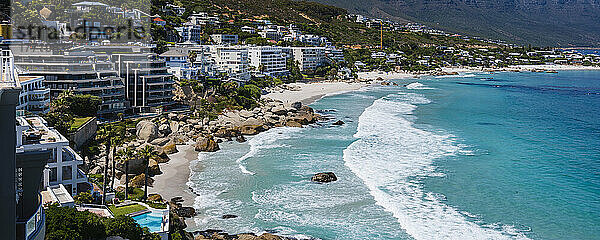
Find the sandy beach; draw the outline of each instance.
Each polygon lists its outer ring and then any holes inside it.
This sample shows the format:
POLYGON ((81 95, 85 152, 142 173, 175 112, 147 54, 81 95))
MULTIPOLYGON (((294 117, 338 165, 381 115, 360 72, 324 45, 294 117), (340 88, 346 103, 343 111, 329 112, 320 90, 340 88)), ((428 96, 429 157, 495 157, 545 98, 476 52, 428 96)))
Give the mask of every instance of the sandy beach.
POLYGON ((289 84, 289 86, 298 86, 300 90, 294 91, 288 90, 284 90, 273 92, 263 96, 269 98, 279 100, 289 104, 296 102, 301 102, 304 104, 310 104, 326 95, 331 94, 356 90, 368 85, 364 83, 331 82, 321 82, 319 83, 297 83, 289 84))
POLYGON ((398 79, 411 78, 415 77, 417 75, 410 73, 386 72, 380 71, 374 71, 372 72, 358 72, 357 74, 359 79, 362 80, 375 80, 379 79, 388 80, 398 79))
POLYGON ((177 148, 180 152, 170 155, 170 162, 159 164, 160 168, 163 173, 154 177, 155 181, 153 187, 149 187, 149 193, 159 193, 164 199, 169 200, 174 197, 180 196, 184 199, 183 206, 191 206, 194 204, 195 196, 189 189, 187 184, 190 174, 189 163, 197 158, 198 154, 192 145, 178 145, 177 148))

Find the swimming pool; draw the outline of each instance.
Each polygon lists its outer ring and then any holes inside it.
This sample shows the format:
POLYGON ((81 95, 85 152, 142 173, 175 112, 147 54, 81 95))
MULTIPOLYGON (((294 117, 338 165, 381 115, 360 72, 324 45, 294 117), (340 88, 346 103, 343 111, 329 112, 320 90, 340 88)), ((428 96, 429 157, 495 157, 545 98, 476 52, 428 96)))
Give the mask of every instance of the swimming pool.
POLYGON ((163 218, 163 214, 159 212, 148 212, 150 213, 146 213, 132 217, 141 227, 148 227, 151 233, 152 232, 162 232, 161 225, 163 218))

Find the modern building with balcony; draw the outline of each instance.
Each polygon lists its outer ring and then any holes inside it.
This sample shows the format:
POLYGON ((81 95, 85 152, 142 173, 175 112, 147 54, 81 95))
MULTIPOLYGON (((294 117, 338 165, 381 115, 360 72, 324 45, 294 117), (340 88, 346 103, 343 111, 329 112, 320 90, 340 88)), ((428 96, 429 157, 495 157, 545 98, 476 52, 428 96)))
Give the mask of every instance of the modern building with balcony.
POLYGON ((83 160, 69 145, 69 141, 56 130, 48 126, 46 121, 43 118, 35 116, 36 117, 17 117, 17 142, 16 149, 17 153, 23 153, 41 151, 50 151, 50 156, 46 161, 46 167, 43 173, 43 188, 58 186, 60 184, 64 185, 68 192, 73 196, 82 190, 87 190, 90 186, 87 177, 83 171, 78 168, 83 164, 83 160))
POLYGON ((317 67, 322 65, 324 61, 325 52, 324 48, 320 47, 292 47, 291 50, 293 56, 293 60, 298 63, 300 70, 304 72, 309 71, 314 71, 317 67))
POLYGON ((210 57, 214 63, 214 69, 218 75, 222 75, 228 80, 232 80, 240 82, 244 82, 250 80, 249 66, 248 57, 248 48, 240 46, 228 46, 210 45, 210 57))
POLYGON ((126 93, 127 98, 136 112, 147 112, 154 108, 170 107, 175 104, 173 97, 174 83, 173 74, 169 73, 165 61, 159 59, 157 55, 153 53, 147 52, 145 53, 121 53, 112 55, 112 60, 115 64, 115 66, 123 79, 125 79, 126 93))
POLYGON ((0 152, 2 152, 2 168, 0 168, 0 190, 0 229, 3 239, 43 240, 45 236, 45 214, 41 204, 41 197, 39 193, 42 171, 49 156, 49 151, 17 152, 16 147, 17 138, 15 130, 16 122, 16 108, 21 88, 14 65, 14 59, 10 50, 2 50, 0 56, 0 115, 0 135, 4 138, 0 143, 0 152))
POLYGON ((20 76, 44 76, 44 85, 50 89, 50 98, 56 98, 62 91, 70 90, 77 94, 88 94, 100 97, 102 100, 98 110, 98 116, 108 116, 123 112, 129 107, 129 103, 125 97, 123 80, 114 69, 112 64, 109 60, 108 56, 97 55, 86 53, 85 54, 63 55, 35 55, 31 54, 15 56, 15 64, 20 72, 20 76))
POLYGON ((17 110, 21 110, 35 114, 46 113, 48 112, 50 103, 50 89, 45 87, 44 82, 43 84, 44 78, 43 76, 19 76, 19 80, 22 88, 22 90, 19 96, 19 105, 17 106, 17 110))
POLYGON ((254 67, 258 72, 271 76, 280 76, 285 75, 289 72, 286 68, 286 58, 283 52, 281 47, 259 46, 255 47, 250 47, 248 51, 249 58, 249 62, 250 66, 254 67))

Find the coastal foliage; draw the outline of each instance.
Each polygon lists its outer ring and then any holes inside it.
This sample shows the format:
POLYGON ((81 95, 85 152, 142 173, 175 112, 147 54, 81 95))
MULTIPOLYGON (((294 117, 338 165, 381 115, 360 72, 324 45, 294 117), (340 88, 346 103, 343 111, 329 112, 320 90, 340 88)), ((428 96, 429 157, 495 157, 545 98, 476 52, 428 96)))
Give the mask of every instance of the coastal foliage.
POLYGON ((161 239, 158 235, 149 232, 147 228, 142 228, 130 217, 121 215, 114 218, 102 218, 88 211, 79 211, 75 208, 65 207, 60 207, 53 205, 46 208, 46 240, 82 239, 85 240, 95 240, 104 239, 109 236, 119 236, 126 239, 137 240, 150 240, 161 239))
POLYGON ((91 95, 76 94, 71 91, 64 91, 56 98, 51 103, 49 113, 43 115, 44 119, 48 122, 48 124, 58 130, 63 135, 67 136, 70 131, 77 128, 72 127, 75 123, 82 124, 83 119, 95 116, 98 110, 101 100, 99 97, 91 95), (75 121, 76 117, 80 121, 75 121))

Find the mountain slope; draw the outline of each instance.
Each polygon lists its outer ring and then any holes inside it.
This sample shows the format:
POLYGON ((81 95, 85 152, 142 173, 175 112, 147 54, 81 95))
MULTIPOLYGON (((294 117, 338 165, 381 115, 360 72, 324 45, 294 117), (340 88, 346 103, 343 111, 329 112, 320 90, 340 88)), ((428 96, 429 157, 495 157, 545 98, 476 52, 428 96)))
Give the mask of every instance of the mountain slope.
POLYGON ((316 0, 316 1, 345 8, 352 12, 374 17, 387 18, 399 21, 415 21, 434 27, 450 31, 469 34, 483 37, 496 38, 516 43, 543 46, 600 46, 600 0, 359 0, 316 0))

